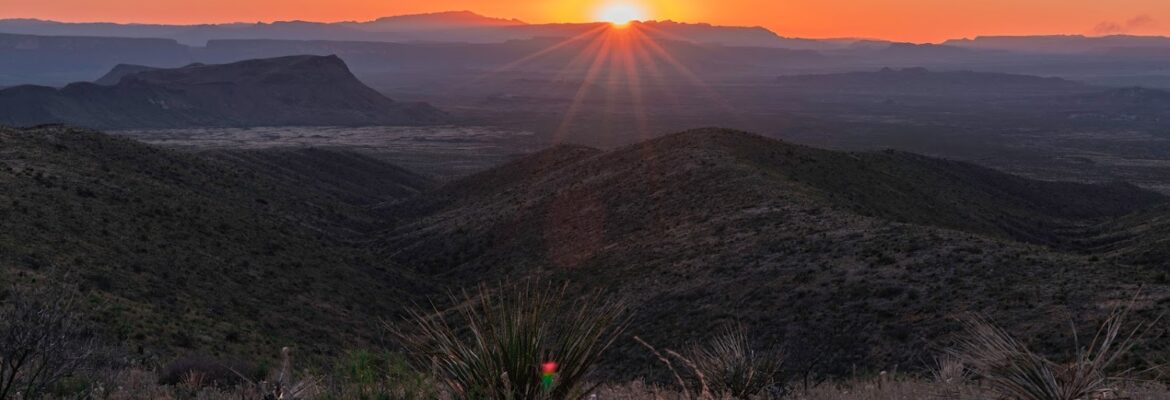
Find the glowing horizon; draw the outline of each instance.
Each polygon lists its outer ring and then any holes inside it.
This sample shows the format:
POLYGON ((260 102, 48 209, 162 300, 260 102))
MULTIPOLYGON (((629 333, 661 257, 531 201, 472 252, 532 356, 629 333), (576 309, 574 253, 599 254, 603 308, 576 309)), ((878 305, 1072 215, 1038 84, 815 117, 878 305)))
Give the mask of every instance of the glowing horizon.
POLYGON ((1113 34, 1170 35, 1170 8, 1161 0, 1119 0, 1111 2, 1092 0, 986 0, 978 2, 941 2, 930 0, 728 0, 718 3, 700 0, 504 0, 489 2, 478 0, 439 0, 409 3, 378 0, 208 0, 197 2, 186 0, 105 0, 99 3, 88 0, 3 0, 5 6, 0 8, 0 18, 31 18, 69 22, 91 22, 185 24, 288 21, 293 20, 322 22, 367 21, 387 16, 466 10, 490 17, 515 18, 531 23, 616 22, 612 19, 663 20, 733 26, 762 26, 782 36, 816 38, 868 38, 920 42, 937 42, 948 39, 990 35, 1082 34, 1092 36, 1113 34), (620 5, 612 14, 604 11, 610 3, 620 5))
POLYGON ((643 21, 649 18, 646 10, 639 4, 631 2, 622 2, 618 3, 610 3, 600 6, 594 16, 597 21, 606 22, 618 27, 624 27, 635 21, 643 21))

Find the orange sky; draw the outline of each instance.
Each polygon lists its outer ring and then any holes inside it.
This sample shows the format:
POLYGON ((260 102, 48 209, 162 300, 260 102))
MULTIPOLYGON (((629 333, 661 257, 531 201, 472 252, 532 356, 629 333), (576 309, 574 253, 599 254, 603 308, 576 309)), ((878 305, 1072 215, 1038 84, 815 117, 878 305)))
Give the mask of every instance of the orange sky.
POLYGON ((737 0, 433 0, 415 1, 393 0, 0 0, 0 18, 36 18, 73 21, 149 22, 154 23, 247 22, 299 19, 316 21, 367 20, 381 16, 449 10, 469 10, 492 16, 517 18, 530 22, 580 22, 594 19, 595 11, 608 2, 629 2, 647 9, 651 18, 730 25, 761 25, 787 36, 812 37, 867 37, 922 42, 984 34, 1121 33, 1170 35, 1170 0, 737 0))

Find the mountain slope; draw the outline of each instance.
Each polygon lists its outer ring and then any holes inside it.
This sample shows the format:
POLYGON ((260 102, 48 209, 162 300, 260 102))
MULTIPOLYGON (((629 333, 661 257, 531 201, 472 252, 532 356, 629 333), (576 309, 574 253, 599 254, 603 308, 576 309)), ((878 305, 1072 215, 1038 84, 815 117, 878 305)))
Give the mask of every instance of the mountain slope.
MULTIPOLYGON (((259 359, 286 345, 297 345, 308 358, 370 343, 378 333, 368 328, 373 321, 393 315, 417 293, 425 293, 429 287, 391 263, 372 258, 328 232, 370 221, 363 208, 342 203, 327 189, 284 178, 298 161, 271 162, 260 168, 242 168, 246 163, 233 163, 165 150, 97 133, 56 127, 27 130, 0 129, 0 217, 6 229, 0 230, 0 279, 25 279, 38 276, 53 267, 71 272, 82 286, 87 305, 96 308, 91 317, 113 337, 131 346, 140 345, 153 354, 212 353, 259 359)), ((337 165, 369 166, 369 161, 359 158, 349 165, 339 153, 309 156, 337 165)), ((351 182, 339 174, 335 186, 350 187, 366 183, 363 178, 351 182)), ((414 185, 412 177, 400 185, 414 185)))
POLYGON ((365 207, 405 199, 430 188, 434 184, 430 179, 399 167, 363 155, 328 149, 306 148, 300 149, 234 150, 209 152, 204 155, 245 171, 253 171, 277 182, 284 187, 294 187, 310 189, 313 193, 323 193, 334 197, 338 203, 352 206, 365 207))
POLYGON ((142 72, 157 70, 159 68, 147 66, 128 64, 119 64, 101 77, 94 81, 94 83, 99 85, 110 86, 118 84, 124 77, 142 72))
MULTIPOLYGON (((678 332, 711 332, 722 323, 737 321, 747 324, 763 343, 790 343, 795 363, 819 363, 820 372, 847 374, 851 368, 918 368, 930 351, 959 327, 952 318, 971 312, 986 313, 1045 347, 1068 339, 1039 332, 1064 332, 1068 319, 1086 319, 1103 312, 1093 305, 1123 296, 1153 272, 1019 241, 1046 242, 1061 230, 1097 226, 1166 201, 1163 197, 1125 185, 1099 186, 1031 181, 964 164, 898 153, 854 154, 811 149, 738 132, 703 130, 674 135, 606 153, 575 147, 559 147, 445 186, 423 196, 384 209, 402 222, 383 236, 382 255, 455 285, 538 276, 561 278, 630 299, 637 309, 632 332, 658 345, 679 348, 695 337, 678 332)), ((617 377, 654 364, 634 343, 621 343, 608 371, 617 377)), ((1158 300, 1166 297, 1166 287, 1154 285, 1147 293, 1158 300)))
POLYGON ((1077 235, 1065 235, 1078 228, 1092 227, 1101 222, 1166 203, 1165 197, 1124 182, 1097 185, 1029 180, 966 163, 937 159, 904 152, 890 151, 843 156, 839 153, 798 148, 789 150, 802 155, 804 163, 779 163, 763 154, 755 154, 749 157, 760 169, 780 174, 785 178, 815 189, 830 203, 864 216, 878 217, 885 220, 954 229, 1025 242, 1060 247, 1073 246, 1077 235))
POLYGON ((0 91, 0 123, 18 126, 27 126, 49 123, 65 123, 96 128, 147 128, 215 126, 354 125, 411 125, 436 123, 445 119, 443 113, 426 104, 398 103, 386 98, 358 81, 338 57, 291 56, 269 59, 253 60, 221 65, 191 65, 183 68, 147 70, 123 76, 112 87, 86 83, 74 83, 62 89, 28 86, 10 88, 0 91))

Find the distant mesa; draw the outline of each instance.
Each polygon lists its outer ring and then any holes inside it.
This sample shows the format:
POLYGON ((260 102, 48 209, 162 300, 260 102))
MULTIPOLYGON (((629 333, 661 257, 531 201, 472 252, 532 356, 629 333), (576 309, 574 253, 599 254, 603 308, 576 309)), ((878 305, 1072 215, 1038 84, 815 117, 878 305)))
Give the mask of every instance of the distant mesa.
POLYGON ((906 92, 926 92, 933 93, 958 91, 962 93, 1018 91, 1028 93, 1047 93, 1051 94, 1084 93, 1095 89, 1082 83, 1064 79, 1002 73, 992 73, 968 71, 934 71, 919 67, 899 69, 886 68, 876 71, 799 75, 782 76, 777 79, 777 83, 784 86, 812 90, 906 92))
POLYGON ((973 39, 955 39, 946 41, 944 45, 967 48, 990 50, 1001 50, 1034 53, 1074 53, 1090 51, 1109 51, 1113 49, 1153 49, 1170 50, 1170 37, 1117 35, 1094 37, 1078 35, 1050 35, 1046 36, 980 36, 973 39))
POLYGON ((39 86, 21 86, 0 90, 0 124, 19 126, 60 123, 104 129, 252 126, 333 126, 422 125, 441 123, 446 120, 446 114, 428 104, 396 102, 371 89, 356 78, 341 59, 335 56, 290 56, 217 65, 192 64, 182 68, 164 69, 133 65, 119 65, 94 83, 82 82, 71 84, 61 89, 39 86))
POLYGON ((412 31, 421 30, 440 30, 456 28, 492 27, 528 25, 526 23, 517 19, 494 18, 481 15, 468 11, 452 11, 444 12, 384 17, 372 21, 345 23, 345 25, 362 30, 374 32, 412 31))
MULTIPOLYGON (((600 23, 572 23, 528 24, 517 19, 487 17, 468 11, 445 12, 385 17, 370 21, 354 21, 330 23, 299 21, 281 21, 269 23, 247 23, 184 25, 121 24, 107 23, 75 23, 22 19, 0 19, 0 33, 10 34, 60 36, 96 36, 126 38, 166 38, 191 46, 205 46, 209 41, 241 39, 356 41, 369 42, 440 42, 495 43, 546 37, 574 37, 594 29, 600 23)), ((685 23, 670 21, 647 21, 640 24, 652 29, 652 33, 667 39, 728 46, 765 47, 811 50, 841 49, 856 40, 819 40, 784 38, 763 27, 716 26, 704 23, 685 23)))

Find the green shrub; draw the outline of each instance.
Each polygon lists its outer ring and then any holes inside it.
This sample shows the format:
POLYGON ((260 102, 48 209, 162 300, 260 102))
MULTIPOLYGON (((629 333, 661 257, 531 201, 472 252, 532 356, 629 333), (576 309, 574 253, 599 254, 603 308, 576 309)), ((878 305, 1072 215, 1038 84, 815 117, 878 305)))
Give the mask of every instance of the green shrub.
POLYGON ((410 368, 407 360, 400 354, 391 352, 379 353, 362 350, 348 352, 335 368, 334 378, 337 382, 332 389, 331 398, 367 400, 427 400, 440 398, 433 383, 424 375, 410 368))

